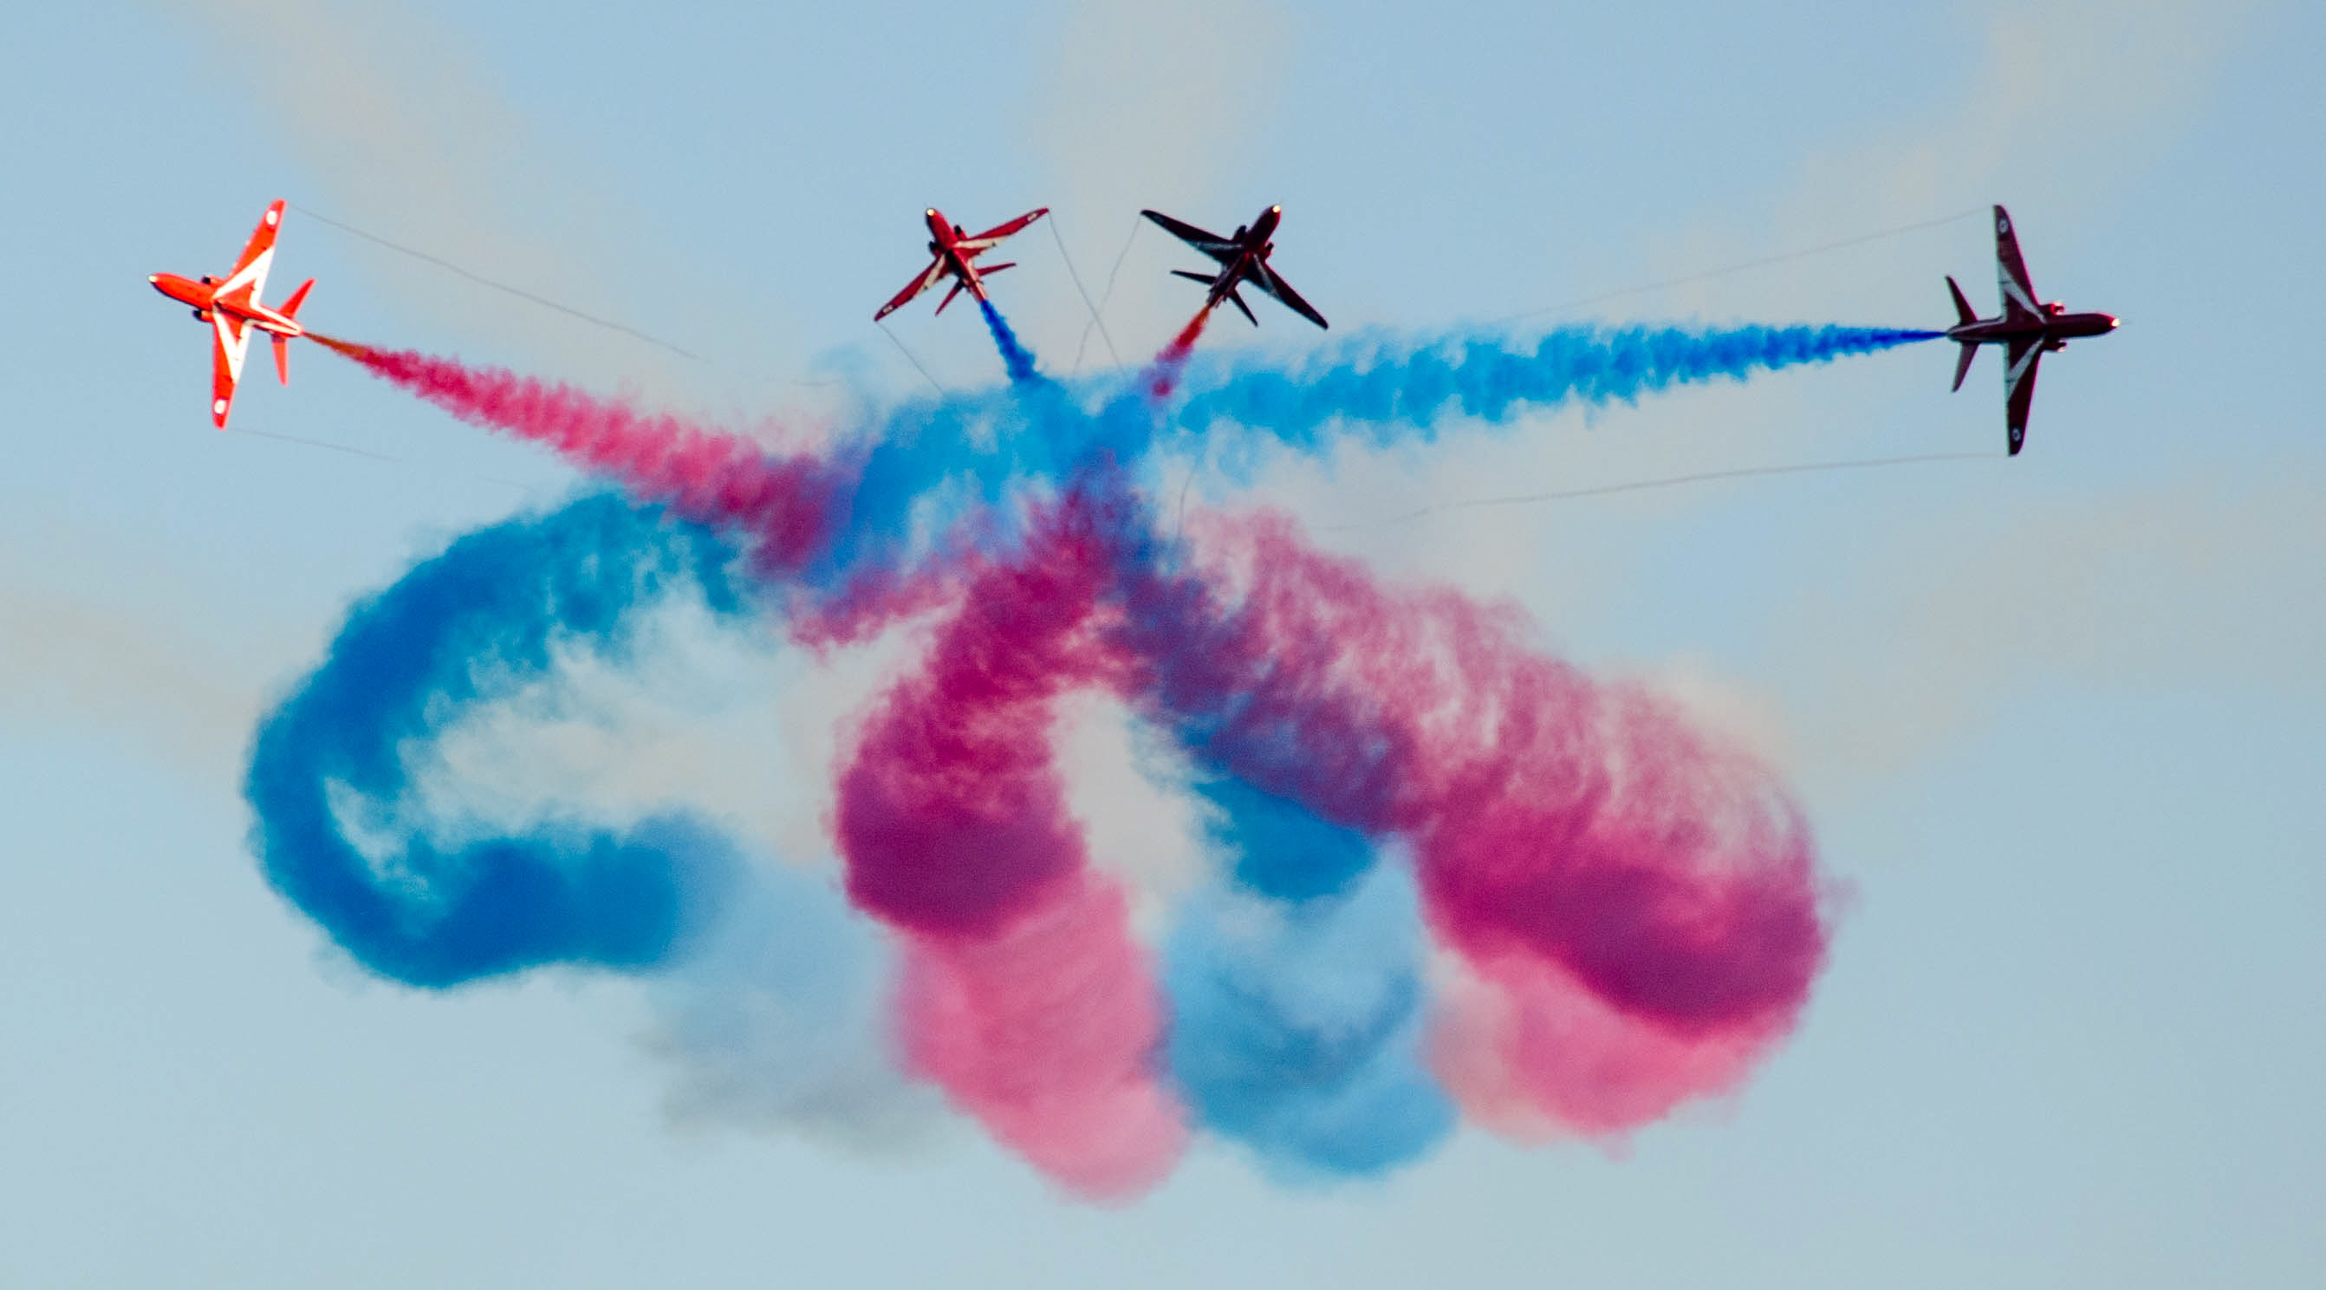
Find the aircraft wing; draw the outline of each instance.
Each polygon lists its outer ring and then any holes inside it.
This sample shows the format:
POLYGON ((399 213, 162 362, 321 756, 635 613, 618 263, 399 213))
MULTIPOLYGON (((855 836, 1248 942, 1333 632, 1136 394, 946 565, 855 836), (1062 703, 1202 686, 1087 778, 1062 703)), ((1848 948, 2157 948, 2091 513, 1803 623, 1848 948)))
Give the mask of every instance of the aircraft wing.
POLYGON ((2008 444, 2009 454, 2018 455, 2023 445, 2040 359, 2044 351, 2039 339, 2012 340, 2007 351, 2006 396, 2008 444))
POLYGON ((263 291, 286 202, 278 200, 269 206, 230 274, 217 288, 218 297, 240 296, 254 302, 263 291))
POLYGON ((1329 328, 1329 323, 1318 311, 1295 292, 1286 282, 1264 263, 1255 264, 1251 277, 1254 285, 1321 328, 1329 328))
POLYGON ((1153 210, 1141 210, 1143 216, 1193 247, 1222 263, 1230 263, 1241 251, 1235 242, 1153 210))
POLYGON ((940 280, 946 273, 946 261, 941 257, 936 257, 923 272, 879 309, 874 316, 875 323, 902 306, 940 280))
POLYGON ((213 401, 211 409, 215 427, 225 429, 230 408, 248 349, 249 329, 247 321, 223 311, 213 311, 214 341, 213 401))
POLYGON ((2041 317, 2043 311, 2037 299, 2017 242, 2010 218, 2002 206, 1997 204, 1994 208, 1999 284, 2006 315, 2022 314, 2041 317))
POLYGON ((1048 208, 1038 208, 1005 223, 969 238, 961 239, 955 244, 958 250, 966 254, 975 254, 990 249, 1002 241, 1027 227, 1048 213, 1048 208))

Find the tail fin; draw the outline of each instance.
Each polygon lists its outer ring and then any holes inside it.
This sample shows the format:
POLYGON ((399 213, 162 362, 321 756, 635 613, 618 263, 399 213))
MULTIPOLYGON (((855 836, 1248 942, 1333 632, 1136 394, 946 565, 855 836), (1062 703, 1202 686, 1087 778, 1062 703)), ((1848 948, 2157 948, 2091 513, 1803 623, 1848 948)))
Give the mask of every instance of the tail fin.
POLYGON ((1958 316, 1959 324, 1969 324, 1980 320, 1953 278, 1948 275, 1947 282, 1958 316))
MULTIPOLYGON (((270 336, 279 383, 288 386, 288 338, 277 333, 270 336)), ((287 319, 295 320, 297 312, 315 283, 314 279, 310 278, 301 284, 285 301, 278 311, 287 319)))
POLYGON ((1953 381, 1952 392, 1959 390, 1977 354, 1979 346, 1976 342, 1961 342, 1961 350, 1953 381))
POLYGON ((315 285, 315 280, 311 278, 301 284, 285 301, 278 311, 285 317, 294 319, 310 290, 315 285))

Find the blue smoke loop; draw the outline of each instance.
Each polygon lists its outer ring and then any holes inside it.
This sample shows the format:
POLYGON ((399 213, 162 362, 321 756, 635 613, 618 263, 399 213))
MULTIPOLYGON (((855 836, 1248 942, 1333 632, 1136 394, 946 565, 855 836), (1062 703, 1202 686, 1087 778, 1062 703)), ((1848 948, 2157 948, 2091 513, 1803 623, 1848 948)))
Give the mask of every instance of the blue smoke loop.
POLYGON ((1422 1157, 1451 1131, 1459 1116, 1423 1059, 1429 994, 1423 974, 1425 943, 1413 879, 1402 865, 1378 864, 1368 841, 1286 802, 1238 786, 1225 792, 1206 791, 1223 809, 1213 837, 1236 880, 1183 904, 1164 951, 1164 981, 1173 1009, 1167 1063, 1184 1102, 1203 1127, 1251 1147, 1268 1169, 1289 1181, 1317 1181, 1377 1173, 1422 1157))
POLYGON ((467 535, 380 594, 355 606, 324 663, 265 719, 256 733, 244 789, 256 815, 251 842, 269 882, 367 968, 408 984, 438 988, 552 962, 637 970, 663 963, 707 916, 732 878, 732 851, 706 827, 680 816, 661 817, 618 832, 579 823, 549 824, 530 835, 443 842, 397 812, 411 784, 406 756, 467 710, 548 674, 558 642, 583 639, 616 656, 625 647, 624 619, 640 603, 682 588, 696 591, 715 614, 730 618, 757 612, 752 592, 739 582, 737 549, 710 532, 610 496, 592 496, 547 516, 516 519, 467 535), (358 822, 342 818, 350 800, 377 809, 358 822))

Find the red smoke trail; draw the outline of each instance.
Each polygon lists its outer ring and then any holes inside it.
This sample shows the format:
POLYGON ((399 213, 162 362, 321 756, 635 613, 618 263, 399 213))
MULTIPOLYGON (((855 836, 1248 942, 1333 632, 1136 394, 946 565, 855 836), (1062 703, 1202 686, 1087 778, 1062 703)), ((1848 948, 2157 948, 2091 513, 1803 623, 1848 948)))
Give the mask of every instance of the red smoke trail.
POLYGON ((1127 905, 1118 887, 1085 871, 1048 890, 1044 901, 996 935, 981 937, 908 936, 901 1025, 907 1057, 915 1071, 934 1080, 994 1134, 1048 1174, 1084 1196, 1128 1199, 1167 1175, 1184 1146, 1187 1132, 1174 1098, 1156 1077, 1157 1052, 1165 1031, 1164 1006, 1144 955, 1127 932, 1127 905))
POLYGON ((1083 839, 1064 806, 1064 790, 1049 746, 1056 697, 1097 682, 1114 663, 1098 645, 1093 621, 1108 568, 1085 523, 1079 532, 1050 523, 1038 530, 1023 560, 978 571, 968 580, 957 615, 942 629, 920 671, 897 683, 869 722, 839 786, 836 831, 849 868, 849 892, 857 904, 900 926, 940 934, 989 935, 1023 912, 1083 863, 1083 839))
POLYGON ((1039 519, 1022 560, 974 570, 921 669, 898 684, 876 709, 838 785, 836 831, 855 903, 908 933, 903 1040, 913 1063, 991 1130, 1061 1182, 1089 1195, 1110 1196, 1139 1191, 1166 1173, 1184 1141, 1184 1129, 1152 1066, 1163 1034, 1163 1006, 1143 955, 1130 937, 1124 900, 1111 883, 1089 872, 1081 826, 1069 816, 1052 746, 1055 700, 1069 690, 1103 683, 1118 664, 1098 630, 1111 555, 1087 512, 1069 500, 1039 519))
POLYGON ((1159 353, 1150 365, 1148 383, 1150 396, 1158 401, 1169 397, 1172 392, 1196 341, 1202 334, 1213 307, 1207 303, 1159 353))
POLYGON ((1449 783, 1415 845, 1427 906, 1440 938, 1462 951, 1481 987, 1454 994, 1437 1037, 1437 1055, 1447 1089, 1482 1119, 1508 1119, 1513 1106, 1529 1107, 1547 1125, 1602 1135, 1659 1118, 1684 1099, 1726 1091, 1793 1025, 1824 956, 1826 934, 1809 833, 1761 765, 1706 743, 1665 703, 1629 687, 1572 690, 1564 702, 1544 702, 1556 685, 1545 659, 1508 659, 1507 716, 1496 743, 1459 751, 1442 743, 1427 756, 1466 758, 1469 772, 1449 783))
POLYGON ((1442 1086, 1461 1105, 1468 1118, 1490 1129, 1523 1139, 1556 1136, 1617 1137, 1659 1119, 1690 1099, 1724 1094, 1734 1089, 1791 1025, 1748 1026, 1701 1036, 1682 1036, 1624 1011, 1579 979, 1546 959, 1516 955, 1466 963, 1469 971, 1440 995, 1429 1054, 1442 1086))
POLYGON ((1281 517, 1222 525, 1209 563, 1195 578, 1131 572, 1123 649, 1138 659, 1145 708, 1167 727, 1202 731, 1201 754, 1256 787, 1298 801, 1333 821, 1410 840, 1435 938, 1467 960, 1473 980, 1447 1004, 1436 1054, 1449 1089, 1477 1113, 1505 1124, 1524 1117, 1588 1134, 1620 1131, 1656 1118, 1684 1099, 1725 1090, 1795 1022, 1826 946, 1809 835, 1766 767, 1697 736, 1670 705, 1635 687, 1608 687, 1523 645, 1527 626, 1509 611, 1482 608, 1447 590, 1387 591, 1358 564, 1312 551, 1281 517))
POLYGON ((480 369, 410 351, 386 351, 310 334, 312 338, 464 421, 546 445, 580 467, 617 477, 641 498, 666 503, 690 519, 738 527, 760 540, 759 557, 776 569, 798 569, 814 557, 829 530, 841 478, 829 464, 808 456, 774 458, 758 445, 667 414, 647 414, 563 384, 546 382, 500 369, 480 369))

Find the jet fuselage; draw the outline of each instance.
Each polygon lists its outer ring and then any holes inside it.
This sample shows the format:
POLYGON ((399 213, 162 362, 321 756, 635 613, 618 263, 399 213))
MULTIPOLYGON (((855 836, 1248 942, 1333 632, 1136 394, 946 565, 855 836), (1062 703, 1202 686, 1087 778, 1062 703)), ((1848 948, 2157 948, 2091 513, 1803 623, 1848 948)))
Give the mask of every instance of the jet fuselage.
POLYGON ((2121 322, 2117 317, 2100 312, 2066 313, 2060 302, 2046 302, 2041 316, 2011 315, 1963 323, 1947 330, 1946 335, 1950 340, 1970 344, 2006 344, 2023 339, 2037 340, 2047 351, 2062 348, 2067 340, 2102 335, 2116 329, 2121 322))
POLYGON ((932 235, 928 250, 944 262, 947 270, 981 303, 988 300, 980 275, 973 262, 973 257, 962 254, 957 245, 966 235, 964 229, 952 224, 936 207, 925 210, 925 219, 932 235))
POLYGON ((259 303, 253 295, 241 291, 221 298, 218 282, 207 276, 195 281, 171 273, 149 275, 149 282, 164 296, 190 307, 198 319, 208 322, 215 311, 223 311, 265 331, 287 337, 302 337, 306 331, 301 324, 259 303))
POLYGON ((1265 209, 1248 228, 1239 227, 1230 239, 1238 247, 1238 255, 1220 273, 1207 302, 1207 307, 1215 307, 1242 281, 1252 280, 1263 281, 1264 264, 1273 252, 1272 236, 1282 219, 1282 207, 1278 205, 1265 209))

